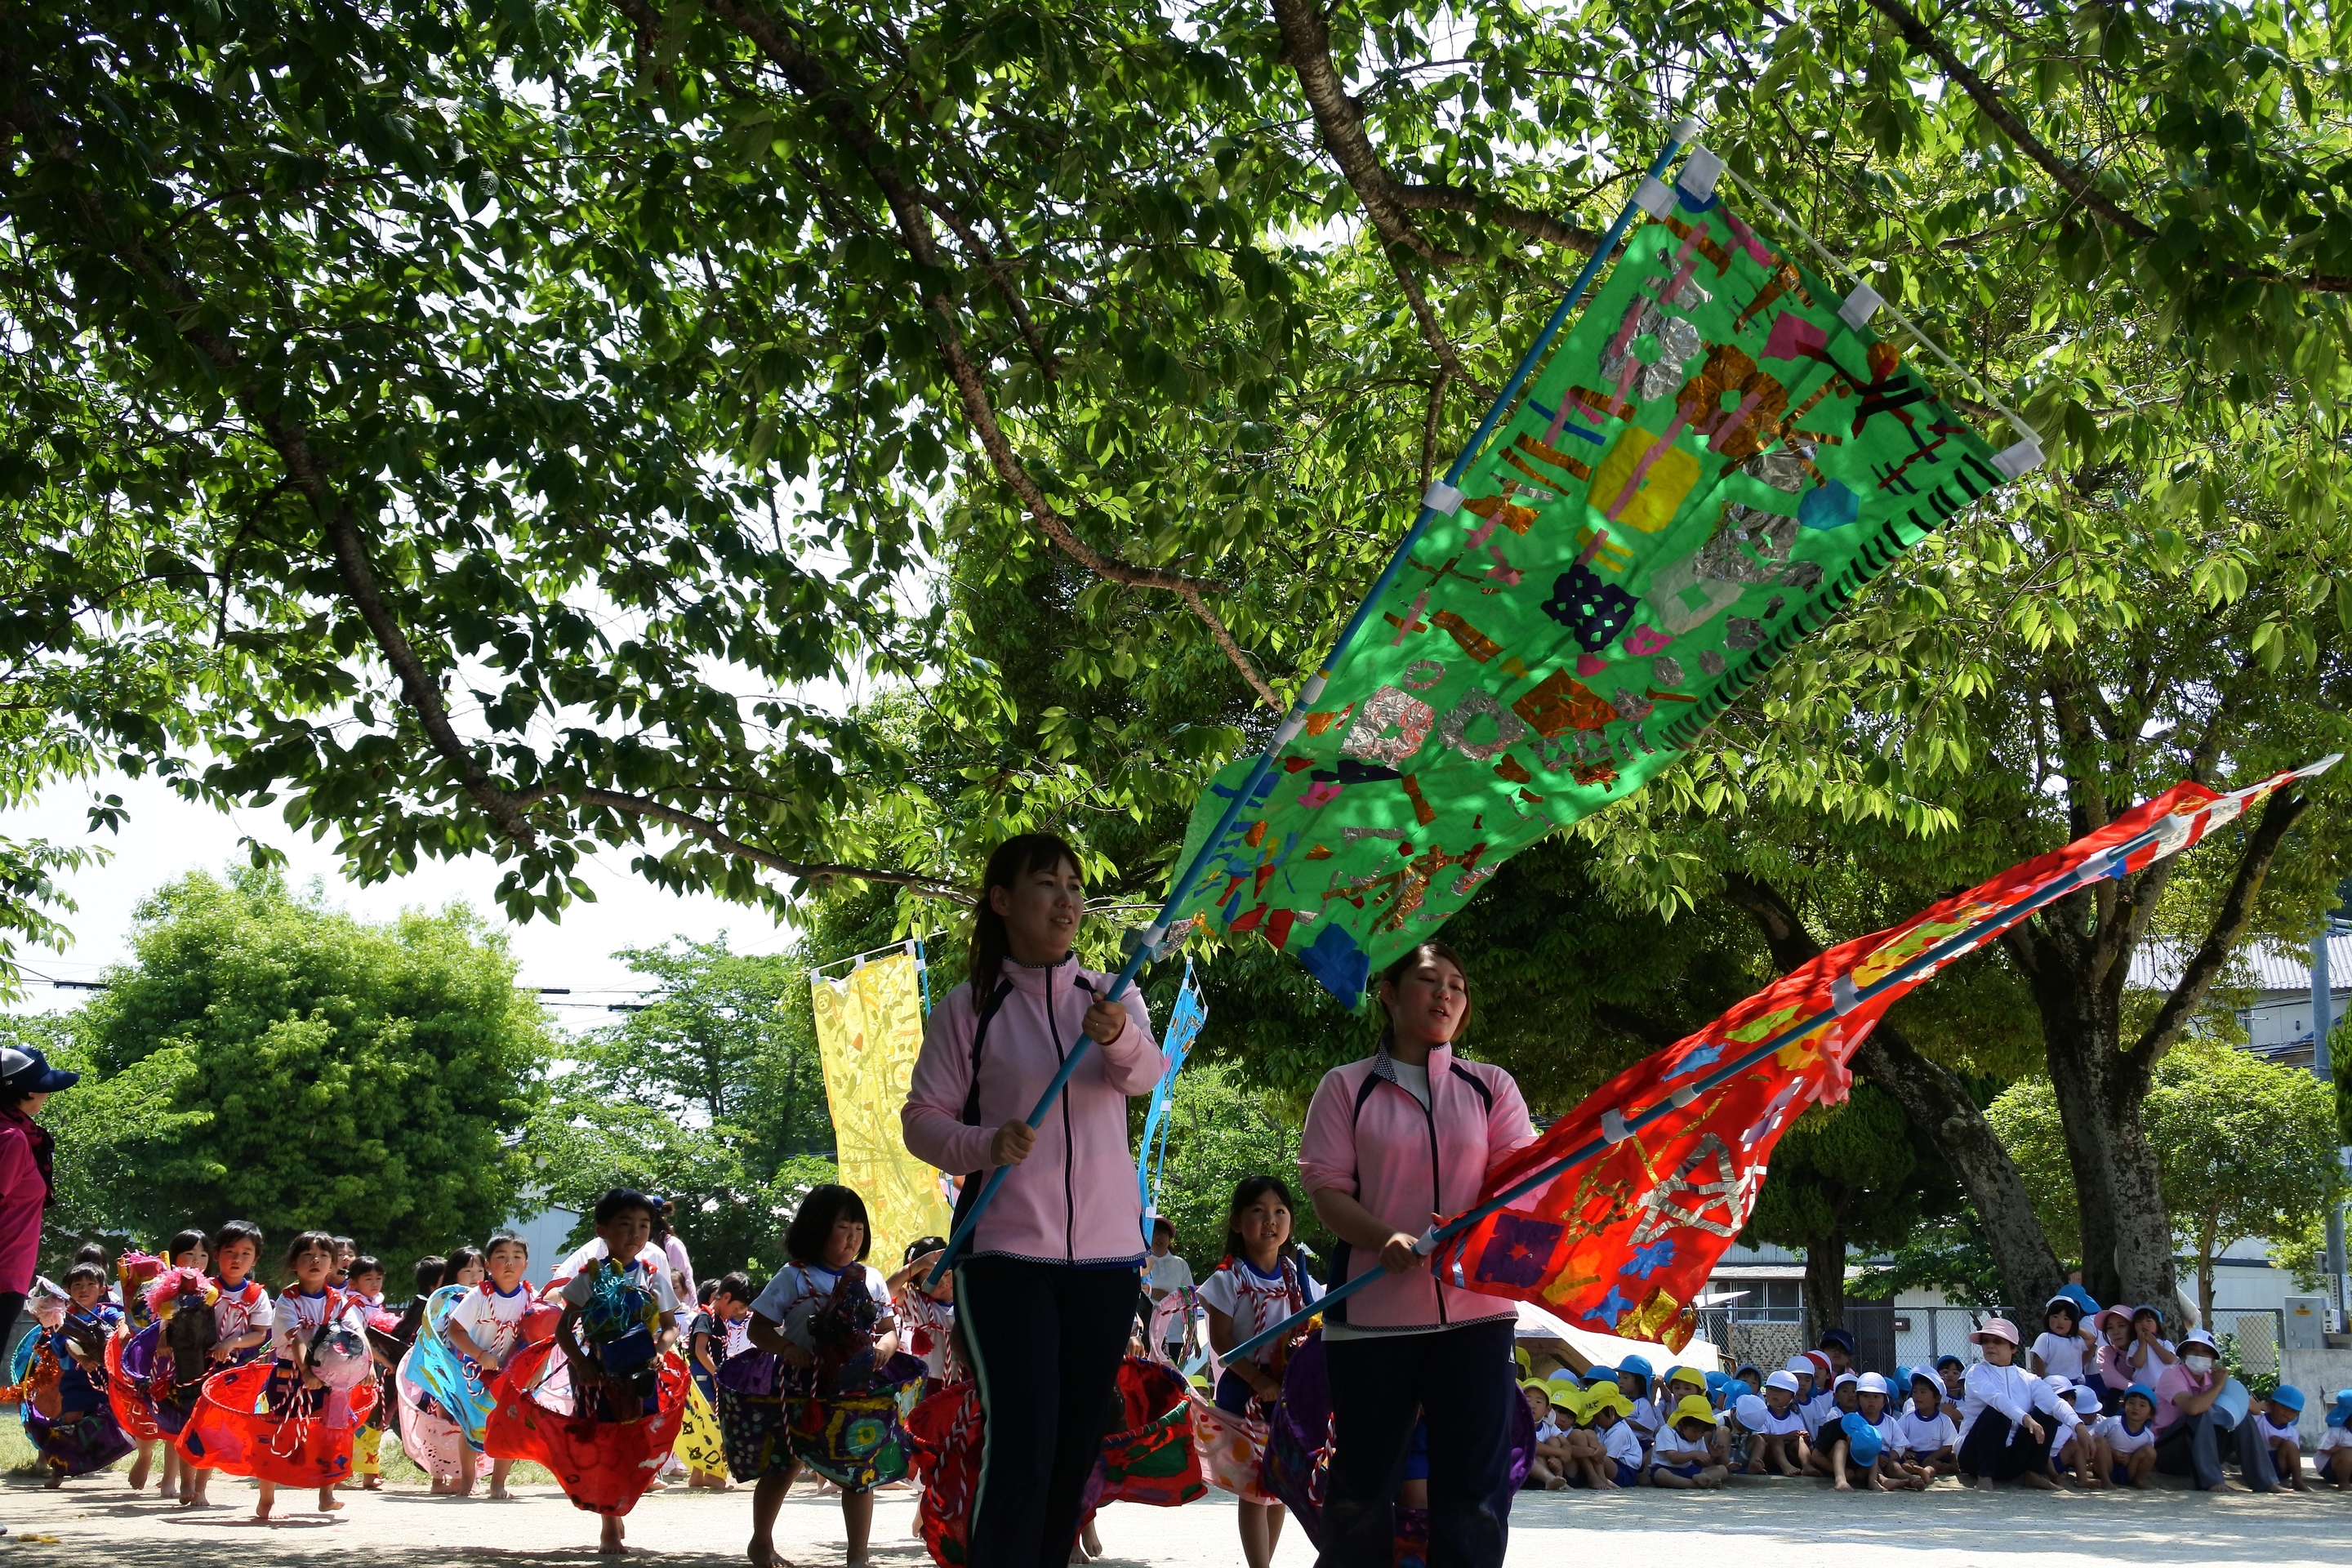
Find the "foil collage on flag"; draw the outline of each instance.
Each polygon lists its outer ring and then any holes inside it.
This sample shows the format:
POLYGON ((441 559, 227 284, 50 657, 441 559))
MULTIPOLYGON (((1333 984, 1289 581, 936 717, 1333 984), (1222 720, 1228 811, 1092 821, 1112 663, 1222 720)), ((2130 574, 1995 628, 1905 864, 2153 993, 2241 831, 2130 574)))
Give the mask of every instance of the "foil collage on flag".
POLYGON ((1852 1055, 1888 1007, 1938 971, 2028 916, 2033 900, 2063 881, 2090 882, 2139 871, 2155 859, 2189 847, 2281 785, 2332 766, 2333 757, 2226 795, 2186 782, 2062 848, 2019 865, 1892 928, 1835 946, 1736 1005, 1703 1029, 1626 1068, 1489 1176, 1485 1196, 1496 1196, 1579 1149, 1598 1142, 1604 1150, 1464 1232, 1438 1252, 1434 1267, 1458 1284, 1538 1303, 1579 1326, 1681 1347, 1696 1326, 1692 1305, 1722 1254, 1745 1226, 1778 1139, 1809 1105, 1845 1099, 1852 1055), (1778 1038, 1780 1047, 1716 1084, 1706 1079, 1778 1038))
POLYGON ((1207 844, 1227 803, 1248 784, 1254 758, 1225 767, 1192 815, 1185 854, 1207 853, 1206 869, 1180 913, 1201 913, 1226 934, 1260 933, 1351 1005, 1372 971, 1436 931, 1514 851, 1633 792, 1692 745, 1717 712, 1900 554, 2006 478, 1992 451, 1832 288, 1722 205, 1678 187, 1627 240, 1623 254, 1460 486, 1465 503, 1432 522, 1333 671, 1315 710, 1217 843, 1207 844))

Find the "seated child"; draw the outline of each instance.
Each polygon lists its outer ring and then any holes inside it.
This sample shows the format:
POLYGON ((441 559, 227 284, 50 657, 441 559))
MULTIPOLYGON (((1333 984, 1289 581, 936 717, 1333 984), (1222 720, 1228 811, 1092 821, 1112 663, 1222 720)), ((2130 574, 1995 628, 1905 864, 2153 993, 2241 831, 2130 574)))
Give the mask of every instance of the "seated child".
POLYGON ((1943 1389, 1933 1370, 1925 1366, 1913 1368, 1910 1376, 1911 1399, 1895 1423, 1897 1466, 1923 1489, 1937 1478, 1957 1472, 1957 1428, 1944 1406, 1943 1389))
POLYGON ((2293 1385, 2280 1384, 2255 1415, 2258 1434, 2269 1444, 2275 1470, 2284 1485, 2296 1490, 2309 1490, 2303 1475, 2302 1454, 2296 1428, 2306 1400, 2301 1391, 2293 1385))
POLYGON ((2098 1347, 2081 1324, 2079 1305, 2069 1296, 2060 1295, 2052 1297, 2045 1306, 2044 1320, 2045 1331, 2035 1339, 2028 1352, 2028 1365, 2037 1375, 2062 1375, 2071 1383, 2081 1381, 2090 1370, 2098 1347))
POLYGON ((2156 1396, 2152 1386, 2135 1383, 2123 1393, 2118 1414, 2105 1418, 2098 1428, 2098 1440, 2107 1466, 2106 1477, 2111 1485, 2144 1488, 2155 1464, 2157 1434, 2154 1426, 2156 1396))
POLYGON ((1966 1363, 1957 1355, 1948 1353, 1939 1357, 1934 1367, 1943 1384, 1944 1398, 1958 1409, 1965 1401, 1966 1363))
POLYGON ((2099 1489, 2109 1484, 2105 1479, 2110 1462, 2098 1431, 2103 1423, 2103 1403, 2097 1391, 2084 1384, 2053 1390, 2061 1407, 2075 1415, 2075 1424, 2059 1432, 2053 1438, 2051 1461, 2053 1473, 2062 1475, 2071 1469, 2084 1489, 2099 1489))
POLYGON ((1831 1387, 1831 1398, 1825 1406, 1818 1400, 1806 1412, 1814 1442, 1809 1466, 1815 1473, 1837 1478, 1841 1473, 1830 1452, 1837 1441, 1833 1430, 1846 1415, 1857 1413, 1858 1375, 1849 1373, 1838 1376, 1831 1387))
POLYGON ((1553 1417, 1550 1392, 1541 1381, 1523 1381, 1521 1390, 1534 1424, 1535 1444, 1525 1484, 1526 1488, 1550 1490, 1565 1489, 1569 1485, 1565 1468, 1570 1463, 1568 1442, 1553 1417))
POLYGON ((1617 1387, 1632 1406, 1628 1419, 1646 1452, 1663 1424, 1660 1411, 1654 1394, 1654 1373, 1648 1360, 1639 1356, 1627 1356, 1617 1368, 1617 1387))
POLYGON ((1664 1488, 1713 1489, 1724 1486, 1729 1473, 1727 1436, 1704 1395, 1691 1394, 1672 1408, 1654 1442, 1650 1479, 1653 1485, 1664 1488))
POLYGON ((2322 1477, 2340 1489, 2352 1489, 2352 1386, 2338 1391, 2326 1415, 2315 1462, 2322 1477))
POLYGON ((1595 1488, 1609 1475, 1612 1468, 1605 1458, 1601 1438, 1591 1427, 1591 1410, 1590 1397, 1583 1389, 1551 1380, 1552 1415, 1564 1452, 1560 1473, 1570 1485, 1595 1488))
POLYGON ((1638 1485, 1644 1458, 1642 1444, 1629 1418, 1634 1410, 1631 1402, 1612 1385, 1601 1384, 1589 1392, 1587 1404, 1594 1434, 1599 1437, 1601 1452, 1589 1483, 1601 1489, 1638 1485))
POLYGON ((1741 1421, 1749 1430, 1748 1473, 1794 1476, 1803 1473, 1808 1462, 1807 1427, 1798 1409, 1799 1380, 1787 1370, 1772 1373, 1767 1380, 1759 1409, 1744 1413, 1741 1421))

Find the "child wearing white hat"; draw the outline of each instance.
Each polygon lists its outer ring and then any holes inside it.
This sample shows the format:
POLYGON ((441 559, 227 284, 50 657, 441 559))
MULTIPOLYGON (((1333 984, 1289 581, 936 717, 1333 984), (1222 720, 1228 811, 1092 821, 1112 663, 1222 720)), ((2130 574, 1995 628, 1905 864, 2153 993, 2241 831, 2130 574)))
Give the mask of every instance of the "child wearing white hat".
POLYGON ((1946 1407, 1943 1385, 1932 1368, 1919 1365, 1909 1373, 1911 1398, 1896 1422, 1898 1459, 1906 1473, 1927 1486, 1937 1477, 1956 1472, 1957 1428, 1946 1407))
POLYGON ((1794 1476, 1802 1473, 1808 1462, 1807 1426, 1796 1405, 1801 1392, 1798 1377, 1784 1369, 1771 1373, 1766 1380, 1764 1393, 1752 1408, 1741 1401, 1740 1421, 1749 1433, 1748 1474, 1794 1476))

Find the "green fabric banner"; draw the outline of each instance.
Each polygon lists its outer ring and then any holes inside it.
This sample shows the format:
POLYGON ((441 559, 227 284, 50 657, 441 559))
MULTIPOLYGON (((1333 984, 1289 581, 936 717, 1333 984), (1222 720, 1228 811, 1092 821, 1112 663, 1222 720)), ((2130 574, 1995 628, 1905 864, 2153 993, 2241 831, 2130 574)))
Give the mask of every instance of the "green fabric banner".
MULTIPOLYGON (((2008 477, 1990 450, 1936 395, 1824 280, 1763 239, 1724 205, 1677 188, 1655 200, 1608 278, 1461 484, 1465 504, 1432 522, 1329 679, 1315 710, 1218 844, 1183 908, 1231 933, 1260 932, 1351 1005, 1374 969, 1433 933, 1515 850, 1634 791, 1688 748, 1718 711, 1906 549, 2008 477)), ((1194 811, 1185 864, 1255 768, 1247 757, 1226 766, 1194 811)))

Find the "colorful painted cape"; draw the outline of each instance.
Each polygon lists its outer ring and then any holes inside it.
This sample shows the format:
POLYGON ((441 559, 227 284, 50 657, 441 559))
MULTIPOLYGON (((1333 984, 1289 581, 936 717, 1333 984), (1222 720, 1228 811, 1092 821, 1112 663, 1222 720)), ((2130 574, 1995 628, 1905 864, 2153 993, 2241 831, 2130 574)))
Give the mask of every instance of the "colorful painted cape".
POLYGON ((840 1179, 863 1195, 873 1224, 873 1255, 896 1260, 908 1243, 921 1237, 946 1234, 953 1218, 936 1171, 906 1151, 899 1118, 923 1037, 925 1010, 922 973, 913 952, 893 951, 866 960, 839 978, 811 975, 812 1005, 838 1153, 840 1179))
POLYGON ((1895 927, 1831 948, 1693 1035, 1623 1071, 1489 1178, 1490 1198, 1588 1144, 1601 1151, 1440 1248, 1434 1266, 1481 1289, 1540 1303, 1577 1325, 1682 1346, 1696 1326, 1690 1306, 1727 1246, 1743 1227, 1780 1135, 1810 1103, 1845 1099, 1850 1057, 1888 1006, 1945 965, 1996 937, 2038 907, 2037 897, 2134 871, 2193 844, 2287 781, 2326 770, 2334 757, 2227 795, 2185 782, 2067 847, 2022 864, 1895 927), (1779 1047, 1757 1060, 1758 1047, 1778 1041, 1779 1047))
MULTIPOLYGON (((1228 932, 1259 931, 1352 1005, 1369 974, 1446 921, 1510 853, 1638 788, 1693 743, 1718 711, 1903 552, 2026 464, 1996 457, 1886 342, 1842 316, 1840 295, 1721 205, 1677 187, 1627 242, 1623 256, 1461 486, 1467 502, 1433 523, 1330 678, 1317 710, 1218 845, 1182 913, 1200 912, 1228 932)), ((1185 857, 1199 851, 1255 759, 1223 769, 1191 819, 1185 857)))

